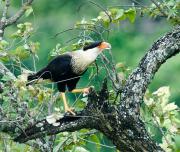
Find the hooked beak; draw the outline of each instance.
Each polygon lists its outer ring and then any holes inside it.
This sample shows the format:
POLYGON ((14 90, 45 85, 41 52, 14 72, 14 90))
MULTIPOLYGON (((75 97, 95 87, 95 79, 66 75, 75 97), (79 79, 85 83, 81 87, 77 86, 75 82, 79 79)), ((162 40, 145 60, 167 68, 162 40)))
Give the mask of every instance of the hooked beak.
POLYGON ((111 44, 109 43, 107 43, 107 48, 105 48, 110 50, 111 48, 111 44))
POLYGON ((102 42, 100 46, 98 47, 102 50, 107 49, 111 49, 111 44, 106 42, 102 42))

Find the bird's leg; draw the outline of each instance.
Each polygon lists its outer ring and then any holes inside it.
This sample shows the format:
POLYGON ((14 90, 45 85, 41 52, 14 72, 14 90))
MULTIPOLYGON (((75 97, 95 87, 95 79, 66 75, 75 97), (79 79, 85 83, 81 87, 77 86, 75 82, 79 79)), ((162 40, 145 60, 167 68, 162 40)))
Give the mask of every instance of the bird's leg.
POLYGON ((66 98, 65 93, 61 93, 61 96, 64 104, 65 112, 69 112, 74 115, 76 114, 74 113, 72 108, 69 108, 66 98))
POLYGON ((75 93, 81 93, 81 92, 85 94, 89 94, 91 89, 91 88, 95 88, 93 86, 89 87, 80 89, 75 89, 70 92, 75 93))

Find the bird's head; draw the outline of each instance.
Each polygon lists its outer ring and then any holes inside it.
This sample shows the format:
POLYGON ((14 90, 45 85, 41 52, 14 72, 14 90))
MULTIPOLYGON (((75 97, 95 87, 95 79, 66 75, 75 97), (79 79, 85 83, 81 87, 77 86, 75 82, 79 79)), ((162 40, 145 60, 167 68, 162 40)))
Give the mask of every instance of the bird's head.
POLYGON ((85 51, 90 49, 97 48, 100 52, 106 49, 111 49, 111 45, 109 43, 102 41, 96 41, 98 42, 94 42, 89 45, 86 46, 82 49, 85 51))

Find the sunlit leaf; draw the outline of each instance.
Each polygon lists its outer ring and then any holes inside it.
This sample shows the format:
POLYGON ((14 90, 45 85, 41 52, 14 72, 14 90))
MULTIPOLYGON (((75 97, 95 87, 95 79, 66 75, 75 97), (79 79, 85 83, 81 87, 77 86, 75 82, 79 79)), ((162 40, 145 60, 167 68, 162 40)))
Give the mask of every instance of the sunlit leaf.
POLYGON ((76 146, 73 152, 90 152, 88 150, 82 147, 76 146))
POLYGON ((9 44, 7 41, 3 40, 1 40, 0 43, 0 51, 7 47, 9 44))
POLYGON ((29 53, 23 46, 20 46, 18 47, 14 50, 10 52, 10 54, 16 57, 19 57, 21 59, 27 59, 25 58, 29 57, 30 54, 29 53))
POLYGON ((125 13, 127 17, 130 21, 132 24, 135 20, 136 16, 136 10, 134 8, 130 8, 130 9, 125 11, 125 13))
POLYGON ((178 108, 176 104, 175 106, 175 103, 170 103, 166 105, 163 109, 164 112, 172 111, 178 108))
POLYGON ((115 20, 117 20, 121 18, 124 14, 124 10, 122 9, 118 9, 117 14, 116 12, 115 20))
POLYGON ((8 81, 12 80, 10 76, 9 75, 5 75, 0 79, 3 81, 8 81))
POLYGON ((33 12, 33 8, 30 6, 29 6, 26 8, 25 15, 27 17, 33 12))

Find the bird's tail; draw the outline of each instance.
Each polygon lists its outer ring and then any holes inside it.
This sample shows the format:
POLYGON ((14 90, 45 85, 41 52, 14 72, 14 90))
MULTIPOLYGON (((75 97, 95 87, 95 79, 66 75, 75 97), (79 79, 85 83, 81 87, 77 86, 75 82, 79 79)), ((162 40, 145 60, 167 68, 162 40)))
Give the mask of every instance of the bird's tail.
POLYGON ((34 84, 34 81, 38 79, 38 77, 37 72, 36 74, 32 74, 27 77, 28 82, 27 82, 26 86, 31 85, 33 82, 34 84))
POLYGON ((38 75, 36 74, 31 74, 33 75, 29 75, 27 78, 28 81, 31 81, 35 79, 38 79, 38 75))
POLYGON ((36 81, 41 78, 46 79, 50 78, 50 72, 46 69, 48 68, 43 68, 43 69, 34 74, 32 74, 27 77, 28 83, 25 85, 27 86, 32 84, 36 81))

